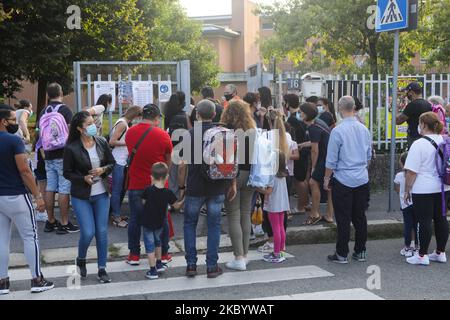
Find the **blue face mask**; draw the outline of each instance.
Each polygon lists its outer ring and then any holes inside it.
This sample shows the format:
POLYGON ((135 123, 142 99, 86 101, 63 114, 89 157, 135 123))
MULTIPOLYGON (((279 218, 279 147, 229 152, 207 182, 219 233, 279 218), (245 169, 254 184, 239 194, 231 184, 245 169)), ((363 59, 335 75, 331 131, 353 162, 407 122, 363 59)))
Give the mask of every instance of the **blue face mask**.
POLYGON ((450 117, 446 117, 446 123, 449 124, 450 124, 450 117))
POLYGON ((93 137, 97 135, 97 126, 96 128, 95 124, 92 124, 86 128, 86 135, 90 137, 93 137))
POLYGON ((297 120, 302 121, 302 117, 300 112, 297 112, 296 115, 297 120))

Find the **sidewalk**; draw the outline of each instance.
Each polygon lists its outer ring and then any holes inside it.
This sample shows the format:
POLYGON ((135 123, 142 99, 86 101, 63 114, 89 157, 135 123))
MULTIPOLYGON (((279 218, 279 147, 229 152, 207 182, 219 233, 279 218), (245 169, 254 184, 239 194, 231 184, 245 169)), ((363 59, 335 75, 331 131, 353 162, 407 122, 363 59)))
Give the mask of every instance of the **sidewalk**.
MULTIPOLYGON (((369 238, 373 239, 392 238, 402 237, 402 217, 401 212, 387 213, 387 193, 374 193, 371 198, 371 204, 367 215, 369 227, 369 238)), ((76 257, 79 233, 63 235, 43 232, 44 223, 38 223, 40 246, 42 257, 42 262, 48 264, 56 264, 71 261, 76 257)), ((309 244, 334 242, 336 238, 336 225, 323 223, 313 226, 301 226, 308 216, 304 215, 294 215, 292 220, 288 222, 287 237, 288 245, 299 244, 309 244)), ((109 256, 112 260, 122 258, 128 254, 127 243, 127 229, 116 228, 110 224, 109 229, 109 256)), ((184 250, 183 227, 183 214, 173 214, 172 218, 176 235, 170 245, 172 254, 180 253, 184 250)), ((23 255, 23 246, 17 231, 13 228, 11 244, 11 266, 22 266, 26 265, 23 255)), ((207 220, 205 216, 200 216, 197 232, 197 246, 200 252, 206 249, 207 220)), ((225 215, 222 219, 222 235, 220 243, 221 251, 231 251, 231 242, 228 236, 228 220, 225 215)), ((93 245, 90 249, 88 255, 88 259, 96 259, 95 241, 93 245)), ((265 241, 265 237, 259 237, 251 242, 251 246, 256 247, 265 241)), ((325 207, 321 204, 321 211, 325 212, 325 207)), ((124 209, 128 210, 128 205, 124 203, 124 209)))

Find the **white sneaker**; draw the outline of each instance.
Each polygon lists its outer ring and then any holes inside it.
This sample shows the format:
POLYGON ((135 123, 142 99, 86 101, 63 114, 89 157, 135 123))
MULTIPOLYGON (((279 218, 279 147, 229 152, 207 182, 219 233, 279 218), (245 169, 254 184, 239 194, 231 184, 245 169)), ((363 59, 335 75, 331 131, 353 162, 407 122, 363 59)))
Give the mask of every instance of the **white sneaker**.
POLYGON ((445 252, 438 254, 440 255, 438 255, 435 250, 433 253, 429 255, 429 260, 434 262, 445 263, 447 262, 447 260, 445 252))
POLYGON ((252 240, 255 240, 256 239, 256 235, 253 233, 254 234, 250 234, 250 238, 248 239, 252 240))
POLYGON ((266 242, 262 247, 261 245, 258 249, 258 252, 265 253, 272 253, 274 249, 274 244, 269 242, 266 242))
POLYGON ((42 212, 37 212, 35 218, 37 222, 46 222, 48 220, 48 216, 46 211, 42 212))
POLYGON ((401 255, 406 257, 409 258, 407 257, 412 257, 414 254, 414 249, 410 247, 404 247, 400 252, 401 255))
POLYGON ((246 269, 246 262, 244 259, 240 260, 235 260, 235 259, 231 261, 226 263, 226 267, 229 269, 241 271, 245 271, 246 269))
POLYGON ((422 258, 419 254, 415 254, 415 255, 411 257, 406 259, 406 262, 413 265, 422 265, 427 266, 431 263, 430 262, 428 255, 424 255, 422 258))
POLYGON ((256 225, 254 228, 254 232, 255 236, 264 236, 265 234, 265 233, 262 228, 262 225, 256 225))

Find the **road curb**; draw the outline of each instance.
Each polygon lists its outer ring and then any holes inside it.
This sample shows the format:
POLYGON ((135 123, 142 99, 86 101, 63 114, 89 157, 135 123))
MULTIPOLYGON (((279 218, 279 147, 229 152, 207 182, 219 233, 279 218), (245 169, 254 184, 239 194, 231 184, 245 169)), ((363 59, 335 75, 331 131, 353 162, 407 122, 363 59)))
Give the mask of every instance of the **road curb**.
MULTIPOLYGON (((287 229, 287 245, 298 245, 328 243, 334 243, 336 239, 337 228, 334 223, 329 225, 322 225, 295 227, 291 227, 287 229)), ((399 238, 403 237, 403 223, 397 220, 373 220, 368 222, 368 236, 369 240, 374 240, 395 238, 399 238)), ((41 251, 41 261, 43 266, 67 264, 74 261, 78 251, 77 247, 70 247, 68 248, 49 249, 41 251)), ((109 245, 108 257, 111 261, 124 259, 128 253, 127 243, 117 243, 109 245)), ((10 267, 15 268, 28 266, 22 253, 10 253, 10 267)), ((176 254, 181 254, 184 250, 184 239, 176 239, 170 242, 171 253, 176 254)), ((232 251, 231 241, 227 234, 222 234, 220 241, 220 252, 232 251)), ((207 237, 197 237, 197 249, 199 253, 206 250, 207 237)), ((88 251, 87 259, 96 261, 96 246, 91 246, 88 251)), ((262 244, 267 240, 264 236, 250 242, 251 248, 255 248, 262 244)), ((351 240, 354 240, 354 230, 352 226, 351 240)))

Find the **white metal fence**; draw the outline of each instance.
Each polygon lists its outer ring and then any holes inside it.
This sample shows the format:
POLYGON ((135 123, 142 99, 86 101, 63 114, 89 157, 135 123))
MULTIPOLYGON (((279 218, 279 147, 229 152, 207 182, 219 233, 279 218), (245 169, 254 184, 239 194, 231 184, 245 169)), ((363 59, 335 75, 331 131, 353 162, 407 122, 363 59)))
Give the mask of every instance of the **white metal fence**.
MULTIPOLYGON (((336 106, 338 101, 342 96, 347 95, 357 96, 365 108, 359 115, 365 119, 366 125, 372 134, 374 143, 378 150, 388 150, 390 143, 390 128, 391 116, 390 111, 392 91, 392 76, 379 74, 378 76, 372 75, 364 75, 360 76, 356 75, 324 75, 324 81, 326 84, 325 96, 336 106)), ((401 75, 399 78, 399 88, 405 87, 410 81, 417 80, 423 84, 424 92, 424 99, 436 95, 441 96, 448 104, 450 95, 450 74, 417 74, 415 75, 401 75)), ((300 79, 300 75, 293 75, 285 74, 277 80, 275 89, 278 105, 281 105, 280 100, 283 93, 291 92, 296 90, 289 90, 288 86, 291 79, 300 79)), ((397 147, 403 149, 406 145, 406 133, 404 132, 407 125, 397 126, 397 147)))

